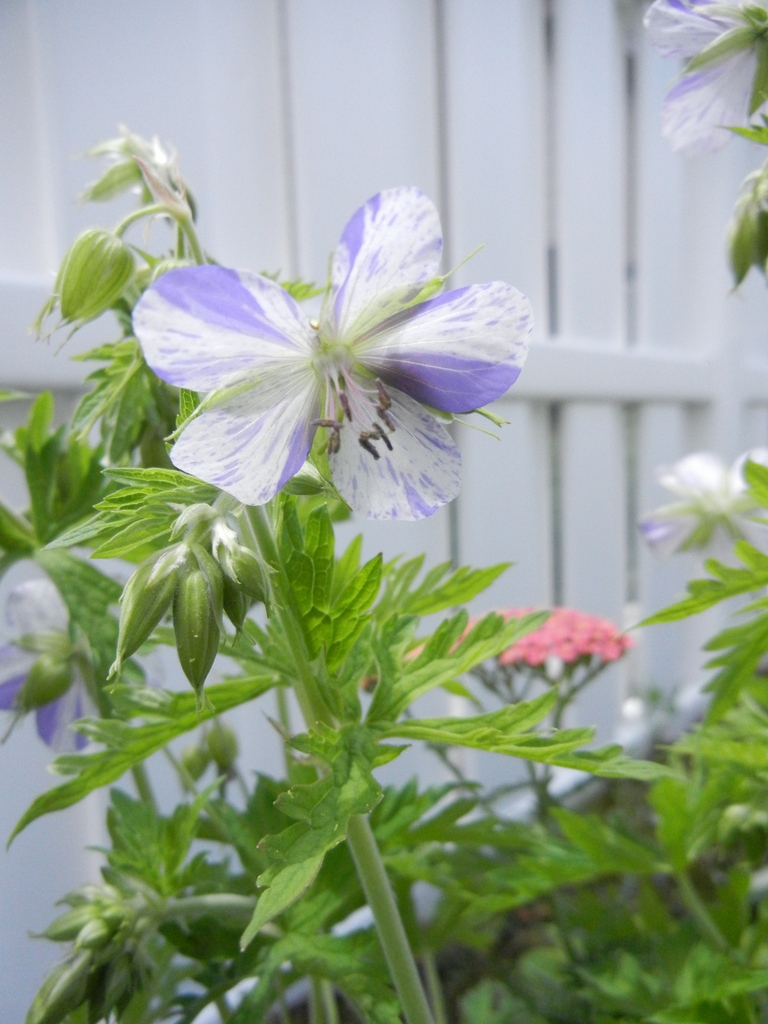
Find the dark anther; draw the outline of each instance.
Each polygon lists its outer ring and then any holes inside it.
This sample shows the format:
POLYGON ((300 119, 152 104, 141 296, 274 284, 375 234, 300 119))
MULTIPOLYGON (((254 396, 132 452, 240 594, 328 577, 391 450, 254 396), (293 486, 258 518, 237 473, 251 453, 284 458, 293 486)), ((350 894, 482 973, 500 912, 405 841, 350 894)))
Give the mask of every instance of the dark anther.
POLYGON ((371 433, 375 438, 382 440, 390 452, 394 449, 388 437, 379 424, 372 424, 371 433))
POLYGON ((387 410, 377 406, 377 413, 379 417, 386 425, 390 432, 395 432, 395 424, 393 419, 387 410))
POLYGON ((385 411, 391 407, 392 403, 389 395, 381 380, 377 378, 375 382, 376 387, 379 398, 379 408, 385 411))
POLYGON ((328 454, 334 454, 338 452, 340 447, 340 432, 343 424, 333 419, 319 419, 312 421, 311 425, 328 429, 330 432, 327 449, 328 454))
POLYGON ((339 401, 344 413, 349 421, 352 422, 352 416, 348 398, 345 392, 341 388, 338 392, 339 401))
POLYGON ((371 440, 376 439, 376 435, 371 432, 365 431, 359 435, 359 443, 362 448, 372 455, 375 460, 377 460, 381 457, 373 444, 371 440))

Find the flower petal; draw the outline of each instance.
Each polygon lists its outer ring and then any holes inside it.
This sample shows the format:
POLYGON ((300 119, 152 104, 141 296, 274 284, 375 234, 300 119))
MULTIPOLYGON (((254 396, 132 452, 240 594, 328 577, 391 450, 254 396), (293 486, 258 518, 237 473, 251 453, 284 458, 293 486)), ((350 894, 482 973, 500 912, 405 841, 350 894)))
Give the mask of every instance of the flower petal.
POLYGON ((58 591, 52 582, 46 579, 34 579, 22 582, 13 588, 6 599, 5 610, 6 621, 16 634, 23 635, 66 631, 69 623, 69 615, 58 591))
POLYGON ((340 450, 329 457, 334 484, 353 510, 371 519, 392 519, 417 520, 430 515, 457 495, 460 485, 461 456, 449 433, 426 410, 406 395, 392 389, 389 394, 392 402, 389 413, 396 429, 387 436, 393 448, 390 452, 382 439, 371 442, 379 455, 378 460, 359 443, 359 432, 371 425, 366 419, 366 407, 349 394, 353 421, 345 423, 340 432, 340 450))
POLYGON ((710 452, 700 452, 688 455, 671 466, 660 466, 656 472, 657 483, 683 498, 695 498, 703 495, 727 493, 728 471, 721 461, 710 452))
POLYGON ((695 516, 680 514, 660 515, 657 511, 641 519, 638 524, 638 528, 644 540, 660 557, 665 558, 670 556, 681 548, 696 528, 697 520, 695 516))
POLYGON ((14 707, 17 696, 27 678, 27 672, 24 672, 0 684, 0 710, 10 710, 14 707))
POLYGON ((530 302, 516 289, 499 281, 456 289, 410 308, 384 322, 355 346, 355 353, 362 365, 382 378, 386 384, 394 386, 419 401, 451 413, 467 412, 487 404, 503 395, 517 378, 527 355, 533 323, 530 302))
POLYGON ((651 42, 663 56, 689 59, 696 55, 721 34, 739 22, 737 18, 730 19, 720 14, 713 17, 705 10, 716 0, 656 0, 647 11, 643 21, 651 42))
POLYGON ((40 708, 35 712, 38 735, 47 745, 60 752, 69 752, 82 749, 87 743, 87 739, 69 726, 94 710, 90 702, 85 696, 81 682, 76 682, 64 695, 40 708))
POLYGON ((172 270, 160 277, 144 294, 134 310, 133 325, 148 364, 161 379, 176 386, 206 392, 225 386, 230 380, 271 363, 305 359, 311 354, 314 334, 306 318, 292 297, 275 282, 261 275, 207 265, 172 270))
MULTIPOLYGON (((714 151, 724 146, 730 137, 727 127, 743 127, 750 123, 748 110, 756 68, 755 49, 746 49, 717 64, 686 75, 668 94, 662 108, 663 135, 668 139, 673 150, 693 155, 714 151)), ((756 113, 767 109, 765 103, 756 113)))
POLYGON ((356 211, 348 223, 333 256, 329 307, 324 316, 328 332, 336 337, 350 338, 370 328, 373 324, 397 311, 416 297, 423 286, 437 275, 442 251, 442 239, 439 216, 433 203, 416 187, 404 187, 384 191, 374 196, 356 211))
POLYGON ((260 505, 270 499, 304 464, 316 429, 311 422, 319 416, 320 388, 316 377, 309 367, 299 365, 271 372, 247 390, 234 389, 229 395, 225 390, 216 404, 193 420, 183 431, 171 452, 171 461, 179 468, 223 489, 245 504, 260 505))

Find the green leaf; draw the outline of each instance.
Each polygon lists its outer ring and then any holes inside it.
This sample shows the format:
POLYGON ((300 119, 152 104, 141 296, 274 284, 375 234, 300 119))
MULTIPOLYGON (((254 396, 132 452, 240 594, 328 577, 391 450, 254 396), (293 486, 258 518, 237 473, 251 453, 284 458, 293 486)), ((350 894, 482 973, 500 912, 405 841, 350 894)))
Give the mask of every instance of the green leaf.
POLYGON ((652 762, 636 761, 626 757, 619 746, 612 746, 595 751, 572 752, 592 740, 595 730, 588 728, 559 730, 548 735, 527 732, 530 728, 546 717, 556 702, 556 693, 551 691, 534 700, 519 703, 486 714, 464 718, 411 719, 399 722, 382 730, 381 737, 415 740, 469 747, 559 766, 572 768, 607 777, 652 779, 671 775, 670 769, 652 762))
POLYGON ((35 538, 30 525, 0 502, 0 545, 6 552, 24 554, 33 550, 35 546, 35 538))
POLYGON ((391 619, 374 646, 379 672, 379 679, 366 719, 371 724, 385 723, 395 720, 418 697, 436 687, 450 684, 467 671, 486 660, 499 654, 522 636, 536 628, 547 618, 547 613, 540 613, 506 621, 499 615, 491 613, 477 622, 465 637, 442 657, 428 662, 407 656, 413 623, 407 616, 391 619))
POLYGON ((401 611, 424 616, 455 606, 466 603, 486 589, 509 567, 511 563, 504 563, 489 568, 473 570, 467 567, 459 568, 441 585, 430 591, 419 589, 408 597, 401 611))
MULTIPOLYGON (((198 713, 194 693, 165 694, 162 705, 164 712, 160 717, 158 706, 154 709, 153 721, 148 724, 132 727, 120 746, 93 753, 67 756, 56 760, 51 767, 63 766, 67 774, 76 774, 75 778, 42 794, 36 798, 15 827, 9 842, 30 823, 43 815, 75 804, 92 791, 116 781, 128 770, 164 747, 176 737, 197 727, 212 717, 254 699, 272 688, 276 682, 274 675, 243 677, 207 687, 205 691, 211 705, 198 713)), ((138 705, 135 713, 146 714, 146 706, 138 705)))
POLYGON ((312 884, 322 864, 326 853, 345 838, 348 820, 352 815, 368 813, 381 800, 382 790, 371 774, 376 754, 376 746, 369 731, 359 726, 346 726, 337 732, 329 729, 296 737, 290 741, 292 746, 325 762, 331 768, 331 774, 310 783, 295 785, 277 799, 278 808, 297 822, 277 834, 265 837, 259 845, 268 855, 270 866, 259 876, 258 883, 265 891, 259 897, 253 919, 242 936, 241 944, 244 949, 255 937, 262 927, 292 905, 312 884))

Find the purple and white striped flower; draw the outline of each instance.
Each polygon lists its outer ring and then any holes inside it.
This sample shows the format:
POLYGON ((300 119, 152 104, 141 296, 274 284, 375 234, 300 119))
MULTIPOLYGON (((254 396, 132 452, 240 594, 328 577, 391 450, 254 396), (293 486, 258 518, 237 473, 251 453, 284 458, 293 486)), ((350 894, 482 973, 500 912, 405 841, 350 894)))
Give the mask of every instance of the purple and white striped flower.
POLYGON ((266 503, 304 465, 318 429, 324 431, 334 486, 355 511, 374 519, 421 519, 455 497, 460 484, 460 454, 433 410, 453 414, 473 411, 501 396, 516 380, 527 353, 532 322, 529 300, 505 283, 478 284, 439 294, 442 239, 438 214, 432 202, 417 188, 405 187, 377 193, 352 216, 333 255, 330 285, 318 320, 308 319, 287 291, 265 276, 210 265, 172 270, 164 275, 143 295, 134 312, 134 328, 149 366, 166 382, 208 394, 201 411, 183 430, 170 455, 176 466, 225 490, 247 505, 266 503))
POLYGON ((664 56, 679 58, 689 62, 681 78, 667 95, 662 110, 663 132, 674 150, 691 155, 713 151, 725 145, 729 137, 728 127, 747 127, 757 114, 768 110, 761 90, 755 91, 756 75, 764 80, 768 59, 768 2, 764 0, 655 0, 645 15, 645 24, 651 41, 664 56))
MULTIPOLYGON (((18 718, 26 711, 22 704, 22 692, 33 666, 44 650, 51 649, 67 650, 71 647, 68 630, 69 618, 67 611, 55 586, 49 580, 37 579, 24 582, 13 588, 6 601, 5 618, 14 639, 0 646, 0 710, 15 712, 18 718)), ((66 752, 83 749, 87 738, 69 728, 72 723, 93 712, 93 705, 73 659, 71 684, 63 694, 35 709, 37 731, 42 740, 57 751, 66 752)))
POLYGON ((680 499, 643 517, 638 524, 641 535, 653 550, 663 557, 685 550, 701 550, 722 560, 727 560, 735 541, 745 539, 762 550, 768 550, 768 524, 756 520, 755 516, 767 515, 748 495, 748 485, 743 474, 744 464, 749 460, 768 466, 768 449, 759 448, 743 453, 729 469, 714 455, 708 452, 691 454, 671 466, 662 466, 657 471, 657 481, 680 499))

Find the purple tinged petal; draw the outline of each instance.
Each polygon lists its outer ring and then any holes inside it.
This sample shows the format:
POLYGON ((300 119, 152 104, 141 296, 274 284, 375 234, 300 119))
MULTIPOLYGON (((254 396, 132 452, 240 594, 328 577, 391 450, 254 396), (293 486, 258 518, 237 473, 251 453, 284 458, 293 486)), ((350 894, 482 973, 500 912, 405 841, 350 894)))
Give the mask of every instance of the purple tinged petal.
POLYGON ((36 712, 36 723, 39 736, 46 744, 52 747, 57 746, 57 740, 70 721, 66 714, 66 695, 39 708, 36 712))
POLYGON ((356 345, 355 353, 362 365, 391 385, 420 401, 447 412, 462 413, 481 407, 502 396, 516 380, 527 355, 533 323, 530 302, 516 289, 499 281, 454 290, 403 311, 380 324, 356 345))
POLYGON ((652 513, 639 521, 638 528, 643 538, 656 554, 663 558, 668 557, 679 550, 694 530, 697 524, 697 520, 694 516, 682 514, 666 516, 662 516, 652 513))
POLYGON ((392 402, 389 412, 396 429, 387 435, 393 450, 380 440, 373 442, 380 458, 376 458, 359 444, 357 424, 367 426, 364 406, 352 405, 353 423, 345 423, 340 433, 340 450, 329 457, 334 484, 353 510, 368 518, 383 520, 393 519, 417 520, 430 515, 457 495, 460 487, 461 456, 449 433, 426 410, 406 395, 392 389, 388 392, 392 402))
POLYGON ((303 465, 309 452, 316 428, 312 424, 319 414, 320 390, 314 372, 303 370, 273 372, 249 390, 223 397, 214 407, 198 416, 185 428, 171 452, 171 459, 178 468, 216 485, 246 504, 259 505, 269 500, 303 465))
POLYGON ((734 4, 734 17, 729 18, 722 15, 710 16, 705 9, 711 5, 712 0, 656 0, 647 11, 644 21, 651 42, 663 56, 691 59, 724 32, 739 23, 737 5, 734 4))
POLYGON ((5 614, 9 627, 20 635, 64 631, 68 628, 69 618, 67 610, 56 587, 48 579, 34 579, 25 581, 15 586, 9 593, 5 606, 5 614))
POLYGON ((309 360, 315 336, 304 314, 290 295, 274 281, 260 275, 208 265, 173 270, 163 275, 142 297, 134 310, 133 325, 148 364, 161 379, 176 386, 207 392, 224 387, 233 380, 274 364, 309 360))
MULTIPOLYGON (((662 110, 663 135, 668 139, 673 150, 693 155, 715 151, 725 145, 730 137, 727 127, 743 127, 749 124, 748 108, 756 67, 756 57, 753 49, 741 51, 721 63, 684 76, 666 97, 662 110)), ((765 109, 765 104, 756 114, 765 109)))
POLYGON ((24 672, 0 684, 0 710, 12 710, 16 702, 19 692, 26 681, 28 672, 24 672))
POLYGON ((442 238, 438 213, 433 203, 417 188, 405 187, 380 192, 356 211, 346 226, 333 258, 331 276, 332 287, 326 327, 332 336, 346 338, 359 334, 413 300, 427 283, 437 275, 442 251, 442 238))

